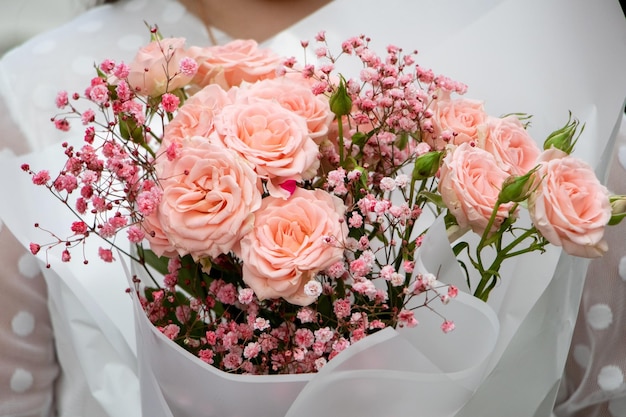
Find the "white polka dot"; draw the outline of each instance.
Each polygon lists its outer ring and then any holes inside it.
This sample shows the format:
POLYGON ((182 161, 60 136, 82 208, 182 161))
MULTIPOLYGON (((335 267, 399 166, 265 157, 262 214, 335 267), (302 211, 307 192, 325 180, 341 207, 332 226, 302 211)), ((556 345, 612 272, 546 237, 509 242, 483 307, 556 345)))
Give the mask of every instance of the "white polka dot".
POLYGON ((588 323, 593 329, 598 330, 602 330, 608 328, 611 323, 613 319, 613 315, 610 307, 606 304, 600 304, 600 303, 592 306, 588 311, 586 317, 588 323))
POLYGON ((16 393, 22 393, 26 391, 32 387, 33 383, 33 377, 31 373, 23 369, 17 369, 13 374, 10 381, 10 386, 12 390, 16 393))
POLYGON ((621 398, 617 398, 609 401, 608 405, 608 409, 612 417, 626 417, 626 396, 621 398))
POLYGON ((619 150, 618 151, 618 158, 620 163, 625 170, 626 168, 626 146, 620 146, 619 150))
POLYGON ((39 264, 36 258, 30 253, 26 252, 19 258, 18 263, 18 269, 20 274, 25 277, 31 279, 37 276, 40 272, 39 264))
POLYGON ((186 11, 185 7, 179 3, 173 2, 168 5, 163 9, 161 17, 161 21, 165 23, 176 23, 185 15, 186 11))
POLYGON ((591 356, 591 352, 589 348, 585 345, 578 344, 574 347, 573 352, 573 356, 575 361, 579 366, 583 368, 587 368, 591 356))
POLYGON ((33 54, 40 55, 45 55, 51 53, 57 47, 57 43, 55 40, 51 39, 46 39, 39 42, 33 47, 32 52, 33 54))
POLYGON ((97 20, 91 20, 93 21, 88 21, 76 27, 76 31, 78 32, 85 33, 94 33, 102 29, 104 25, 103 21, 97 20))
POLYGON ((597 382, 600 388, 605 391, 612 391, 617 389, 621 387, 624 381, 624 375, 622 371, 618 366, 612 365, 607 365, 601 369, 597 379, 597 382))
POLYGON ((141 47, 148 44, 149 40, 149 36, 143 36, 135 34, 129 34, 120 38, 117 42, 118 47, 122 50, 131 51, 136 51, 141 47))
POLYGON ((618 267, 618 271, 619 275, 623 281, 626 281, 626 256, 623 256, 620 260, 618 267))
POLYGON ((27 336, 33 332, 35 325, 35 320, 34 316, 30 313, 25 311, 19 311, 13 318, 11 324, 13 332, 17 335, 23 337, 27 336))
POLYGON ((71 64, 71 67, 74 73, 80 75, 92 75, 94 70, 95 59, 90 56, 79 56, 74 58, 71 64))
POLYGON ((57 85, 42 83, 34 87, 32 93, 32 103, 40 109, 51 112, 49 114, 54 114, 53 110, 56 109, 54 100, 59 89, 57 85))
POLYGON ((128 2, 124 7, 125 10, 130 12, 131 11, 138 11, 146 7, 147 3, 148 0, 135 0, 128 2))

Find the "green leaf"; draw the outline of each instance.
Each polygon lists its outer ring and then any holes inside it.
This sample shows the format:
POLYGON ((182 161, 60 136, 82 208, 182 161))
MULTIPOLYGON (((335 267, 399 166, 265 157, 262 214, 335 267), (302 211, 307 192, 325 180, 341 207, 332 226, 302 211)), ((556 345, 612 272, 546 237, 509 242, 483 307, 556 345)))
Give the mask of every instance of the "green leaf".
POLYGON ((147 249, 143 249, 142 257, 146 264, 155 269, 159 273, 163 275, 168 273, 168 257, 159 257, 151 250, 147 249))

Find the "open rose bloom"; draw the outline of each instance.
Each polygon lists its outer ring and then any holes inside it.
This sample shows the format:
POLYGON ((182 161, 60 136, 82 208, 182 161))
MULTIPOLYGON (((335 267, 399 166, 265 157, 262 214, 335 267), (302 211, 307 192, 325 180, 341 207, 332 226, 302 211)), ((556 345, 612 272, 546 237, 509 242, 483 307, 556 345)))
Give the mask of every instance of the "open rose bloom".
MULTIPOLYGON (((485 302, 507 277, 499 271, 512 258, 530 252, 544 252, 551 243, 576 256, 595 257, 606 251, 602 233, 612 214, 608 194, 588 167, 551 143, 543 153, 527 130, 527 118, 512 115, 500 117, 487 113, 485 102, 465 97, 466 85, 416 65, 415 54, 390 45, 385 56, 376 55, 365 36, 347 38, 337 56, 330 53, 322 31, 316 36, 318 65, 306 65, 241 39, 219 47, 187 46, 183 39, 154 39, 129 65, 106 60, 83 98, 96 110, 91 113, 70 106, 66 94, 59 95, 57 105, 66 112, 54 119, 60 130, 72 127, 72 117, 79 118, 85 143, 64 145, 64 170, 58 177, 23 166, 38 185, 46 186, 86 220, 63 242, 63 261, 79 257, 73 252, 91 233, 105 238, 100 257, 110 263, 121 252, 133 259, 130 288, 142 321, 140 342, 147 352, 145 369, 163 383, 178 365, 187 375, 210 374, 219 382, 203 383, 200 376, 192 388, 161 386, 163 392, 179 399, 191 391, 200 396, 207 387, 284 374, 259 387, 260 399, 277 392, 293 401, 302 388, 331 390, 334 373, 375 362, 383 369, 452 376, 461 399, 483 375, 499 331, 494 313, 485 302), (334 67, 338 57, 356 59, 363 69, 357 74, 338 74, 334 67), (123 236, 138 246, 131 251, 115 252, 116 242, 123 236), (157 367, 152 365, 171 354, 182 360, 157 367), (313 374, 326 378, 323 387, 315 384, 313 374), (92 117, 105 115, 109 123, 99 124, 92 117), (421 358, 421 352, 431 352, 436 360, 421 358), (522 222, 527 206, 532 222, 522 222)), ((363 394, 367 374, 337 382, 363 394)), ((442 398, 451 388, 433 376, 429 388, 442 398)), ((558 137, 565 143, 575 135, 577 126, 558 137)), ((400 377, 385 387, 400 389, 400 377)), ((33 243, 31 251, 40 252, 43 246, 33 243)))

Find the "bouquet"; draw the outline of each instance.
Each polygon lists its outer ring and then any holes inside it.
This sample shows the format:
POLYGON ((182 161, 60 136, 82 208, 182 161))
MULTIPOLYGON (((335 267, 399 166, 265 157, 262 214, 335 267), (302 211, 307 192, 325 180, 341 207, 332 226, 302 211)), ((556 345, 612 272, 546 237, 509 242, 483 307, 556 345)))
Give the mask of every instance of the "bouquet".
POLYGON ((598 257, 607 249, 602 237, 606 226, 625 217, 624 196, 610 196, 587 164, 570 155, 582 130, 574 118, 547 138, 541 150, 526 130, 530 117, 516 113, 496 118, 486 113, 482 102, 465 98, 466 85, 415 64, 415 53, 390 45, 384 57, 370 49, 365 35, 345 40, 338 54, 332 53, 321 31, 315 38, 315 47, 303 40, 303 49, 313 49, 319 63, 299 63, 242 40, 215 47, 184 46, 184 39, 163 38, 151 27, 152 41, 128 64, 107 59, 96 67, 96 75, 83 93, 58 93, 57 104, 62 112, 52 119, 58 129, 67 130, 76 123, 84 125, 84 144, 63 143, 67 161, 59 174, 24 166, 35 184, 46 187, 77 216, 64 237, 52 232, 53 241, 30 244, 32 253, 60 247, 64 262, 80 256, 82 244, 93 234, 105 240, 98 253, 106 263, 124 255, 146 268, 131 281, 145 314, 161 333, 204 362, 230 373, 262 375, 317 372, 352 345, 386 328, 419 328, 415 313, 419 308, 438 318, 443 333, 455 330, 455 318, 446 315, 446 304, 455 302, 459 288, 438 279, 444 264, 427 270, 419 258, 437 223, 445 225, 445 242, 462 267, 467 284, 476 298, 485 301, 501 279, 500 266, 508 259, 554 245, 575 256, 598 257), (353 58, 363 64, 361 72, 350 77, 335 70, 337 60, 353 58), (530 224, 519 221, 522 209, 528 209, 530 224), (126 252, 119 243, 127 239, 136 247, 126 252))

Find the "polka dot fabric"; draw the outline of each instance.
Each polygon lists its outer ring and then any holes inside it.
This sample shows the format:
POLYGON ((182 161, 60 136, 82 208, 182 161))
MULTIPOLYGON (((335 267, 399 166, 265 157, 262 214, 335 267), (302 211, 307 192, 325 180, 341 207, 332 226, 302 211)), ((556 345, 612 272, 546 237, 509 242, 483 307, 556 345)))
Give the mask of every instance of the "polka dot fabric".
POLYGON ((47 307, 46 286, 37 266, 37 260, 18 243, 8 229, 3 227, 0 233, 0 263, 2 267, 0 274, 0 416, 47 416, 50 411, 53 398, 53 384, 59 370, 55 357, 53 334, 47 307))
MULTIPOLYGON (((572 341, 571 348, 555 412, 556 417, 626 417, 626 221, 608 230, 607 237, 610 249, 605 257, 591 262, 586 280, 577 322, 572 341)), ((626 194, 626 116, 619 133, 607 184, 612 193, 626 194)))
MULTIPOLYGON (((192 43, 209 42, 204 26, 175 0, 121 0, 115 4, 95 8, 63 26, 35 37, 5 54, 0 61, 0 151, 20 155, 69 138, 55 130, 49 120, 58 111, 53 102, 58 90, 82 91, 94 75, 93 65, 105 58, 113 58, 129 62, 138 48, 148 42, 149 34, 144 23, 158 24, 164 36, 174 35, 186 37, 192 43)), ((15 238, 5 226, 0 232, 0 331, 0 417, 109 417, 98 402, 97 393, 92 393, 80 374, 75 357, 71 357, 61 348, 71 342, 61 329, 53 329, 47 297, 46 284, 37 261, 15 238)), ((50 0, 38 0, 46 4, 50 0)))

